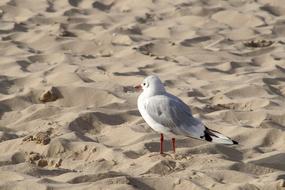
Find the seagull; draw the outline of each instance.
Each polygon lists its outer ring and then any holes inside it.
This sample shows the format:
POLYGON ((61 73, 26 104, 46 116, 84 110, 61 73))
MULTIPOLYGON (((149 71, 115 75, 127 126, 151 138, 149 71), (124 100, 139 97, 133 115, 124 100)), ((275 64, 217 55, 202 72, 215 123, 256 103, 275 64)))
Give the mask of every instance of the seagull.
POLYGON ((176 146, 175 142, 175 138, 180 136, 189 137, 197 139, 204 140, 211 142, 231 145, 234 144, 238 144, 238 142, 231 139, 225 136, 217 131, 207 128, 200 119, 193 117, 191 110, 182 100, 166 91, 164 86, 158 76, 152 75, 146 77, 140 85, 135 86, 136 91, 142 91, 138 98, 137 104, 139 112, 145 121, 152 129, 160 134, 160 154, 163 154, 163 145, 164 135, 172 137, 172 144, 173 152, 175 153, 176 146))

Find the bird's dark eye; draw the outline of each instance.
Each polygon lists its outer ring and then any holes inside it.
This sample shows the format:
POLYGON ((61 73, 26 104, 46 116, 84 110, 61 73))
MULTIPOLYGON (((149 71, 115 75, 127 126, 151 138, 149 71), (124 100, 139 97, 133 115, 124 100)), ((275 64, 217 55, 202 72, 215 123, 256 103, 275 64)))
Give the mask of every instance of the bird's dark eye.
POLYGON ((143 86, 147 85, 145 84, 147 83, 143 83, 143 86))

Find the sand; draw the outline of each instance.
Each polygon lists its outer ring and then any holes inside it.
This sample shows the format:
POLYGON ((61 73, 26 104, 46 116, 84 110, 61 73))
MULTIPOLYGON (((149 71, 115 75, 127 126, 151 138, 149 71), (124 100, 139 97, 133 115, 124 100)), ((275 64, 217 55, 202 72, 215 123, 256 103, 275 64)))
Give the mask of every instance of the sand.
POLYGON ((244 1, 230 0, 158 1, 108 0, 102 1, 86 0, 0 0, 0 189, 74 190, 101 189, 225 189, 230 190, 285 189, 285 58, 285 5, 283 0, 254 0, 244 1), (138 93, 134 92, 132 86, 139 84, 143 78, 151 74, 156 74, 163 80, 168 91, 184 100, 191 108, 196 117, 200 118, 210 127, 240 142, 239 146, 227 146, 183 138, 177 140, 177 155, 172 154, 169 138, 165 141, 166 155, 159 156, 159 135, 150 129, 140 116, 136 104, 138 93))

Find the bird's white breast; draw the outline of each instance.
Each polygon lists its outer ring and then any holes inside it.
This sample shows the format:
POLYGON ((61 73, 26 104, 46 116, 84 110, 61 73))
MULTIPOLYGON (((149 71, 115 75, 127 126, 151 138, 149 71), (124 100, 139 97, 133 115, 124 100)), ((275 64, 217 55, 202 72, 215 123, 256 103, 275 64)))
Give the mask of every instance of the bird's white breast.
POLYGON ((145 105, 147 105, 148 98, 146 98, 141 94, 138 99, 137 105, 138 103, 138 109, 141 114, 143 118, 150 127, 154 130, 160 133, 166 134, 167 135, 171 135, 171 131, 170 133, 169 128, 165 127, 159 123, 152 119, 152 118, 148 113, 146 109, 145 105))

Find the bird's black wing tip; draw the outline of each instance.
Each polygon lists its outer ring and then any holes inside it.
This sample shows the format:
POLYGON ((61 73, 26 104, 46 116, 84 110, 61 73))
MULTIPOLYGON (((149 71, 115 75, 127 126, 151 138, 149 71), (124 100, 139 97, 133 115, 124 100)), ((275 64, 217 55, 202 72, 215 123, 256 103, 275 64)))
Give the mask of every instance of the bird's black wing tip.
POLYGON ((239 144, 237 141, 233 140, 232 139, 233 144, 239 144))

